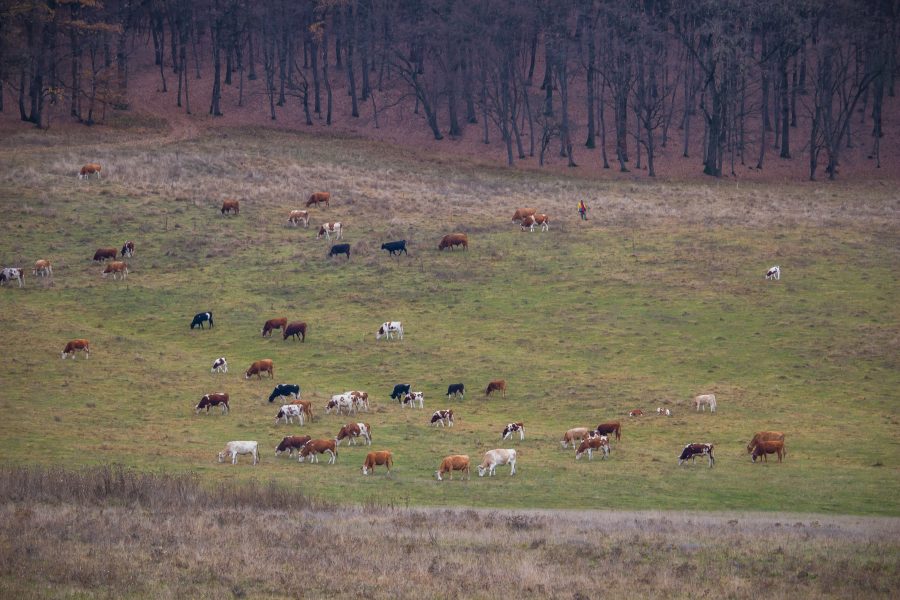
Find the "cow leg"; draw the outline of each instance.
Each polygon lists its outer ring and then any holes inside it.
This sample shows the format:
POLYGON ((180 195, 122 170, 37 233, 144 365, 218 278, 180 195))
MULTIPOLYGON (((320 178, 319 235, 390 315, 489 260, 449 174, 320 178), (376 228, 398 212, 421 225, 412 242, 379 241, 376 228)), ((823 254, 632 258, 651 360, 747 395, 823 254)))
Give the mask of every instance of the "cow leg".
POLYGON ((511 476, 515 474, 516 470, 515 466, 516 464, 515 460, 514 460, 510 462, 511 468, 510 476, 511 474, 511 476))

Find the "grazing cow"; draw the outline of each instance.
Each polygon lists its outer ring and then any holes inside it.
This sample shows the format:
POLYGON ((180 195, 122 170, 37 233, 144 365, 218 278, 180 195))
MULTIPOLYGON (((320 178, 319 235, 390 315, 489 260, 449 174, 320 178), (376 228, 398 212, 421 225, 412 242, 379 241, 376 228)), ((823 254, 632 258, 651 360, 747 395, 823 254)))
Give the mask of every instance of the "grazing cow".
POLYGON ((120 253, 123 258, 128 257, 133 257, 135 252, 135 245, 133 241, 126 241, 123 245, 122 249, 121 249, 120 253))
POLYGON ((49 260, 43 259, 38 259, 34 264, 33 271, 33 275, 40 276, 38 277, 52 276, 52 266, 49 260))
POLYGON ((765 277, 766 280, 780 280, 780 266, 771 266, 767 271, 765 277))
POLYGON ((451 396, 463 398, 464 399, 465 388, 463 383, 456 384, 450 384, 448 387, 447 396, 449 401, 451 396))
POLYGON ((497 391, 501 392, 502 397, 506 398, 506 384, 505 380, 497 380, 489 382, 489 383, 485 391, 485 396, 490 396, 493 392, 497 391))
POLYGON ((299 453, 298 462, 303 462, 308 455, 311 464, 312 462, 319 463, 317 454, 323 454, 327 452, 331 455, 328 464, 335 464, 337 455, 336 443, 334 439, 318 439, 311 440, 301 448, 299 453))
POLYGON ((715 461, 713 454, 713 444, 707 443, 690 443, 685 446, 678 460, 679 467, 684 462, 690 458, 693 462, 696 456, 700 455, 700 456, 704 455, 708 456, 709 466, 711 468, 715 461))
POLYGON ((486 471, 489 476, 494 476, 496 467, 508 464, 511 466, 510 476, 514 475, 516 471, 515 465, 517 458, 517 451, 514 449, 494 449, 485 453, 481 464, 477 467, 478 471, 479 477, 483 477, 486 471))
POLYGON ((276 398, 281 398, 283 397, 288 398, 292 397, 295 399, 300 399, 300 386, 296 384, 277 384, 269 396, 268 400, 271 404, 276 398))
POLYGON ((9 267, 1 269, 0 274, 0 286, 8 282, 15 280, 18 282, 18 287, 23 287, 24 283, 24 273, 22 269, 9 267))
POLYGON ((437 425, 451 427, 454 425, 453 414, 453 409, 448 409, 444 410, 439 410, 434 412, 429 423, 432 425, 437 425))
POLYGON ((773 431, 760 431, 755 434, 747 446, 747 452, 748 454, 752 452, 754 447, 761 441, 784 441, 784 433, 773 431))
POLYGON ((468 239, 466 233, 453 233, 444 236, 441 240, 438 247, 439 251, 447 248, 452 249, 457 246, 462 246, 465 251, 468 247, 468 239))
POLYGON ((231 213, 238 215, 240 210, 239 205, 239 201, 232 199, 227 199, 223 201, 221 209, 221 214, 224 215, 231 213))
POLYGON ((265 372, 269 374, 270 378, 274 378, 274 368, 272 359, 263 359, 252 363, 250 367, 245 373, 245 379, 250 379, 251 375, 256 375, 261 380, 261 374, 265 372))
POLYGON ((323 202, 327 208, 330 202, 330 192, 313 192, 310 196, 306 204, 307 208, 314 205, 319 206, 317 205, 323 202))
POLYGON ((223 414, 230 412, 229 401, 229 394, 222 392, 216 392, 218 393, 207 394, 203 396, 198 404, 195 408, 195 413, 198 413, 205 408, 208 415, 210 407, 219 406, 221 405, 223 414))
POLYGON ((671 416, 672 413, 671 413, 670 409, 666 408, 658 407, 657 410, 657 414, 661 416, 663 415, 666 416, 671 416))
POLYGON ((262 337, 271 337, 272 330, 279 329, 284 332, 287 326, 287 319, 283 317, 267 320, 264 324, 262 331, 262 337))
POLYGON ((289 217, 288 222, 293 226, 298 226, 302 223, 305 228, 308 228, 309 222, 309 212, 304 210, 292 210, 289 217))
POLYGON ((528 230, 533 233, 536 225, 540 225, 542 231, 549 231, 549 218, 544 214, 537 214, 535 215, 530 215, 523 218, 521 222, 521 227, 522 231, 528 230))
POLYGON ((409 393, 411 384, 396 384, 393 389, 392 393, 390 394, 390 398, 394 399, 399 401, 404 396, 409 393))
POLYGON ((87 163, 81 168, 78 176, 79 180, 87 178, 96 173, 97 179, 101 179, 101 172, 102 168, 101 164, 97 163, 87 163))
POLYGON ((403 337, 403 330, 402 323, 398 321, 394 322, 384 322, 376 333, 376 340, 380 340, 381 338, 386 336, 388 340, 392 340, 395 332, 402 341, 403 337))
POLYGON ((702 410, 705 411, 705 406, 709 405, 711 413, 715 413, 717 407, 715 394, 703 394, 696 396, 693 400, 693 406, 698 411, 702 410))
POLYGON ((348 261, 350 257, 350 243, 344 243, 342 244, 336 244, 331 247, 328 256, 328 258, 342 254, 345 254, 348 261))
POLYGON ((420 409, 424 409, 424 395, 422 391, 418 391, 416 392, 411 392, 404 395, 400 400, 401 406, 409 405, 410 408, 415 408, 417 403, 420 409))
POLYGON ((338 415, 345 411, 348 416, 354 409, 354 404, 352 398, 347 394, 339 394, 337 395, 333 395, 326 405, 325 410, 326 414, 330 414, 332 410, 335 410, 338 415))
POLYGON ((512 218, 512 222, 515 223, 521 221, 527 217, 535 214, 536 210, 533 208, 518 208, 514 213, 512 218))
POLYGON ((393 256, 395 253, 399 256, 400 252, 408 254, 406 246, 406 240, 401 240, 397 241, 394 241, 381 244, 381 249, 389 251, 389 255, 393 256))
POLYGON ((365 410, 367 413, 369 409, 369 394, 364 391, 355 390, 351 391, 345 392, 344 396, 349 396, 352 402, 354 410, 358 412, 365 410))
POLYGON ((290 458, 296 449, 299 457, 299 452, 305 444, 311 440, 311 436, 286 436, 281 441, 276 448, 275 453, 276 457, 282 452, 287 451, 290 458))
POLYGON ((599 424, 595 430, 596 434, 603 435, 614 434, 617 441, 621 439, 621 425, 619 421, 613 421, 599 424))
POLYGON ((453 479, 453 471, 462 471, 468 480, 470 473, 470 460, 468 455, 449 455, 443 459, 436 474, 437 480, 442 482, 444 473, 449 473, 451 482, 453 479))
POLYGON ((212 365, 211 373, 228 373, 228 365, 225 357, 221 357, 216 359, 212 365))
POLYGON ((358 438, 364 438, 367 445, 371 445, 371 430, 368 423, 356 422, 358 423, 349 423, 343 426, 338 433, 335 439, 336 445, 340 445, 341 440, 348 438, 348 445, 355 445, 358 438))
POLYGON ((230 456, 232 460, 232 465, 236 464, 238 455, 251 454, 253 458, 253 465, 259 464, 258 441, 232 441, 227 443, 223 451, 219 452, 218 456, 218 460, 221 464, 230 456))
POLYGON ((782 457, 786 455, 786 449, 783 441, 775 440, 770 440, 768 441, 759 441, 754 448, 751 456, 752 462, 756 462, 757 457, 762 457, 765 462, 767 462, 767 454, 777 454, 778 462, 782 462, 782 457))
POLYGON ((288 404, 286 405, 282 405, 275 418, 275 422, 276 426, 283 418, 286 424, 292 424, 294 416, 298 419, 300 426, 304 425, 304 411, 302 406, 293 404, 288 404))
POLYGON ((604 435, 597 435, 583 439, 576 452, 575 457, 577 461, 586 451, 590 460, 592 460, 592 455, 594 450, 599 450, 602 454, 601 459, 608 458, 610 449, 608 437, 604 435))
POLYGON ((634 409, 629 412, 628 415, 630 417, 636 417, 643 416, 643 413, 644 414, 642 410, 638 408, 639 409, 634 409))
POLYGON ((576 439, 579 443, 588 436, 589 429, 585 427, 575 427, 577 428, 572 428, 566 431, 561 441, 562 448, 567 449, 571 442, 574 448, 576 439))
POLYGON ((289 337, 293 336, 295 339, 299 339, 303 342, 305 342, 305 336, 307 329, 307 324, 304 322, 290 322, 283 330, 283 340, 285 340, 289 337))
POLYGON ((101 262, 105 260, 115 260, 117 256, 118 251, 114 248, 98 248, 95 252, 93 259, 94 262, 101 262))
POLYGON ((207 321, 211 329, 214 325, 213 316, 211 312, 203 312, 195 315, 191 323, 190 328, 193 330, 197 325, 203 330, 203 323, 207 321))
POLYGON ((61 358, 66 359, 70 353, 74 360, 76 351, 83 351, 86 359, 89 358, 90 352, 90 342, 86 339, 76 339, 67 343, 62 354, 61 358))
POLYGON ((525 431, 523 422, 517 422, 513 423, 510 423, 505 426, 501 434, 501 440, 505 440, 510 438, 513 434, 513 433, 518 432, 521 440, 525 440, 525 431))
POLYGON ((393 463, 392 452, 388 451, 376 451, 374 452, 369 452, 366 457, 362 469, 362 474, 367 475, 371 471, 374 475, 374 468, 378 465, 384 465, 389 475, 393 463))
POLYGON ((316 237, 318 239, 324 236, 326 240, 330 241, 331 237, 333 236, 337 239, 342 239, 343 225, 339 222, 335 222, 331 223, 325 223, 321 225, 316 237))
POLYGON ((313 420, 312 406, 311 402, 307 400, 295 399, 288 404, 300 406, 307 418, 311 421, 313 420))
POLYGON ((126 263, 122 261, 114 261, 107 264, 101 274, 104 279, 107 275, 112 274, 113 280, 117 279, 117 275, 120 275, 122 279, 126 278, 128 272, 128 268, 126 263))

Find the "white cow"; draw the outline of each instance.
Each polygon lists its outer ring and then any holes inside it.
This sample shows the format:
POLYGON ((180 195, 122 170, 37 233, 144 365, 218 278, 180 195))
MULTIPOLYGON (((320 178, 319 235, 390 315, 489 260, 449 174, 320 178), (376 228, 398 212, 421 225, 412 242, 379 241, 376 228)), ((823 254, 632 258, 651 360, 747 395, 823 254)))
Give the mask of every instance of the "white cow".
POLYGON ((3 268, 0 272, 0 285, 14 280, 18 280, 18 287, 23 287, 24 283, 24 273, 22 269, 16 268, 3 268))
POLYGON ((286 424, 293 423, 293 419, 294 417, 298 418, 299 424, 304 426, 304 413, 302 405, 289 404, 287 405, 282 405, 275 419, 275 424, 278 424, 283 418, 286 424))
POLYGON ((703 394, 696 396, 693 400, 693 405, 697 411, 701 410, 705 411, 705 407, 708 405, 712 413, 715 413, 717 406, 715 394, 703 394))
POLYGON ((765 276, 766 280, 780 280, 780 266, 771 266, 768 270, 765 276))
POLYGON ((421 391, 406 393, 401 402, 401 406, 409 405, 411 408, 415 408, 418 402, 418 408, 424 409, 424 395, 421 391))
POLYGON ((227 362, 225 357, 221 357, 216 359, 212 365, 211 373, 228 373, 228 367, 227 362))
POLYGON ((304 210, 292 210, 289 217, 288 222, 293 226, 298 226, 302 223, 305 228, 308 228, 309 222, 309 212, 304 210))
POLYGON ((517 451, 514 449, 494 449, 485 453, 482 463, 477 467, 479 476, 483 477, 486 471, 490 477, 495 474, 496 467, 508 464, 511 466, 510 476, 514 475, 516 471, 515 465, 517 458, 517 451))
POLYGON ((237 455, 250 454, 253 456, 253 465, 259 464, 258 441, 229 441, 226 445, 223 451, 219 452, 218 457, 218 462, 223 463, 230 455, 233 465, 237 463, 237 455))
POLYGON ((339 222, 332 223, 323 223, 317 235, 317 239, 318 239, 324 236, 329 241, 333 235, 337 239, 342 239, 342 224, 339 222))
POLYGON ((393 334, 397 334, 402 341, 403 337, 403 330, 402 323, 398 321, 394 322, 384 322, 376 334, 376 340, 379 340, 383 337, 387 336, 388 340, 393 339, 393 334))
POLYGON ((348 394, 339 394, 337 395, 333 395, 327 404, 325 410, 326 414, 330 414, 332 410, 336 410, 336 414, 340 415, 344 410, 348 416, 355 408, 355 407, 352 397, 348 394))
POLYGON ((431 418, 430 424, 434 426, 439 425, 443 427, 451 427, 454 425, 453 414, 453 409, 446 409, 444 410, 439 410, 434 412, 431 418))

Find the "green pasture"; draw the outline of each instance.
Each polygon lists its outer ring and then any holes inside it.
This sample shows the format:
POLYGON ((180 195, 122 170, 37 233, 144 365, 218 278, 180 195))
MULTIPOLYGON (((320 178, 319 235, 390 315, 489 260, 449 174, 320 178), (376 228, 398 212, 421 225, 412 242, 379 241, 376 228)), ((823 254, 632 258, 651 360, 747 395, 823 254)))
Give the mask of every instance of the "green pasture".
MULTIPOLYGON (((0 150, 0 263, 28 267, 25 289, 1 288, 0 461, 70 466, 115 462, 143 470, 194 472, 209 483, 251 479, 273 481, 329 500, 410 505, 645 509, 756 510, 899 515, 900 511, 900 302, 900 238, 896 222, 793 220, 763 226, 751 210, 744 221, 683 220, 664 184, 610 184, 470 166, 452 167, 359 141, 235 130, 194 141, 171 143, 77 140, 4 142, 0 150), (370 392, 373 448, 394 451, 393 475, 361 476, 365 448, 342 446, 335 466, 301 464, 273 454, 280 437, 293 433, 332 438, 348 417, 323 414, 326 398, 353 388, 370 392), (352 259, 326 260, 327 243, 310 230, 285 227, 287 213, 318 187, 333 191, 333 208, 314 212, 313 222, 343 221, 352 259), (444 454, 467 453, 476 465, 484 451, 498 447, 519 448, 519 474, 440 483, 433 474, 444 454), (616 419, 624 425, 609 461, 578 461, 558 444, 564 430, 616 419), (265 400, 276 382, 297 382, 316 408, 316 420, 304 427, 273 424, 276 408, 265 400), (97 246, 120 246, 128 238, 138 246, 127 281, 105 281, 90 259, 97 246), (786 432, 786 462, 752 465, 744 445, 761 428, 786 432), (605 217, 605 202, 644 195, 657 197, 666 212, 652 219, 605 217), (258 439, 263 450, 261 466, 218 464, 215 456, 227 440, 258 439), (263 320, 279 316, 310 323, 307 343, 260 338, 263 320), (549 233, 523 233, 508 220, 516 203, 541 207, 554 217, 549 233), (680 448, 690 441, 715 443, 717 465, 676 466, 680 448), (387 396, 398 381, 425 392, 425 411, 402 409, 387 396), (201 395, 226 390, 232 397, 231 415, 192 413, 201 395), (402 320, 407 335, 402 342, 375 342, 375 330, 385 320, 402 320), (454 230, 469 232, 469 251, 437 252, 439 237, 454 230), (251 360, 274 358, 276 380, 243 380, 251 360), (73 175, 79 165, 96 157, 104 163, 105 179, 80 183, 73 175), (59 360, 66 340, 90 338, 91 359, 59 360), (719 413, 693 413, 689 398, 708 391, 717 394, 719 413), (452 407, 458 418, 452 430, 428 427, 431 412, 452 407), (377 249, 383 241, 410 239, 410 257, 391 258, 377 249), (504 423, 522 420, 527 440, 498 441, 504 423), (52 282, 31 277, 31 263, 41 257, 55 264, 52 282), (224 196, 241 198, 241 216, 223 218, 216 208, 224 196), (483 398, 485 384, 496 377, 508 380, 508 397, 483 398), (189 330, 194 313, 213 311, 214 330, 189 330), (446 385, 460 381, 468 388, 464 401, 447 401, 446 385), (589 197, 591 221, 577 221, 575 197, 589 197), (784 269, 781 282, 764 282, 763 273, 773 263, 784 269), (232 371, 212 376, 210 364, 224 354, 232 371), (634 420, 626 412, 640 406, 648 415, 634 420), (673 417, 656 417, 657 406, 669 407, 673 417)), ((679 197, 716 195, 715 184, 680 184, 679 197)), ((851 186, 829 189, 828 203, 853 202, 860 191, 851 186)), ((782 193, 777 186, 746 187, 746 202, 782 193)), ((870 201, 896 203, 890 192, 866 189, 870 201)), ((784 193, 815 197, 813 187, 784 193)))

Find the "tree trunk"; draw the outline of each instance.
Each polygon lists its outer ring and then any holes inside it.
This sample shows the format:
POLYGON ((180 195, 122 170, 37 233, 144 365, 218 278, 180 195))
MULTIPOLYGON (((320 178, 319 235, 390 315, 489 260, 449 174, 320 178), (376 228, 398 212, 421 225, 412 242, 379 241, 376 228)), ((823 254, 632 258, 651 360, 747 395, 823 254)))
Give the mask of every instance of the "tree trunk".
POLYGON ((328 73, 328 49, 327 30, 323 30, 322 49, 322 77, 326 90, 326 125, 330 126, 332 122, 333 94, 328 73))
MULTIPOLYGON (((221 32, 222 26, 221 19, 221 15, 217 14, 211 25, 211 39, 214 62, 214 73, 213 84, 209 114, 216 116, 223 116, 220 109, 221 89, 221 32)), ((216 10, 218 13, 218 1, 216 4, 216 10)))
POLYGON ((357 40, 357 35, 358 31, 356 14, 352 11, 354 7, 348 6, 348 20, 352 20, 350 34, 347 41, 347 63, 348 93, 351 98, 351 116, 359 118, 358 101, 354 68, 354 50, 357 40))
POLYGON ((788 79, 788 57, 787 52, 783 50, 779 66, 781 85, 780 83, 781 90, 780 94, 781 98, 781 147, 780 158, 790 159, 790 138, 789 134, 790 128, 790 109, 788 79))
POLYGON ((605 103, 605 90, 606 84, 605 80, 602 80, 601 85, 600 94, 598 102, 599 110, 600 133, 601 139, 601 155, 604 169, 610 169, 606 150, 606 138, 605 115, 605 111, 604 107, 605 103))
POLYGON ((587 137, 585 146, 590 149, 595 148, 595 139, 596 135, 594 118, 595 88, 595 73, 596 67, 595 63, 596 59, 595 36, 594 19, 589 17, 588 36, 588 52, 587 81, 587 137))
POLYGON ((311 52, 310 50, 311 67, 313 74, 314 102, 314 112, 321 118, 321 94, 320 77, 318 65, 318 58, 319 50, 318 43, 312 39, 310 42, 311 52))

